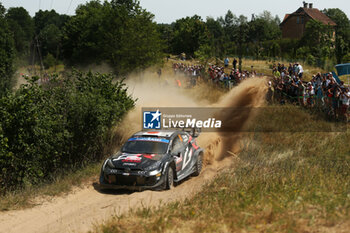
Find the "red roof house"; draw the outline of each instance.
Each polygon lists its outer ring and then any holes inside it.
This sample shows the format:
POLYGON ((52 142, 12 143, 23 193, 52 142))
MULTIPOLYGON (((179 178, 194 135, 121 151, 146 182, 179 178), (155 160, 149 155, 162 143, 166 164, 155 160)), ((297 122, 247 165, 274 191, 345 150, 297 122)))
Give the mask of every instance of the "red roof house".
POLYGON ((335 27, 336 23, 333 21, 327 16, 316 8, 313 8, 313 4, 311 3, 307 3, 303 2, 304 6, 299 8, 298 10, 291 14, 286 14, 283 21, 280 25, 280 27, 282 31, 282 37, 285 38, 291 38, 300 39, 303 35, 304 34, 307 22, 312 19, 321 22, 326 25, 329 25, 335 27))

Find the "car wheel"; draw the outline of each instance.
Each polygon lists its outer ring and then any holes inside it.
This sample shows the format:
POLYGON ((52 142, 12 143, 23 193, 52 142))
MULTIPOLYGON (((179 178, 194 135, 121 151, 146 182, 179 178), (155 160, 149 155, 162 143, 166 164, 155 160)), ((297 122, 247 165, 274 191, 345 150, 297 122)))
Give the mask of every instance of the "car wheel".
POLYGON ((167 173, 166 185, 166 189, 168 190, 173 188, 174 186, 174 174, 173 170, 171 166, 169 166, 167 173))
POLYGON ((174 186, 174 174, 173 170, 171 166, 169 166, 164 176, 165 176, 164 182, 163 183, 159 188, 158 190, 168 190, 173 188, 174 186))
POLYGON ((195 170, 193 174, 194 176, 198 176, 201 172, 203 165, 203 157, 202 153, 200 153, 197 158, 197 160, 195 166, 195 170))

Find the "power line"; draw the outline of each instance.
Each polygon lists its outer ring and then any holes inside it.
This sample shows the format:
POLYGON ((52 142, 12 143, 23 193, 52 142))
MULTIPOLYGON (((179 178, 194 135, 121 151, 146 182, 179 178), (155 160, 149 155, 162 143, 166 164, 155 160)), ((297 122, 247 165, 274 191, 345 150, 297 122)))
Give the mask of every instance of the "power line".
POLYGON ((72 0, 71 0, 68 8, 66 13, 67 15, 69 11, 72 3, 74 1, 72 0))

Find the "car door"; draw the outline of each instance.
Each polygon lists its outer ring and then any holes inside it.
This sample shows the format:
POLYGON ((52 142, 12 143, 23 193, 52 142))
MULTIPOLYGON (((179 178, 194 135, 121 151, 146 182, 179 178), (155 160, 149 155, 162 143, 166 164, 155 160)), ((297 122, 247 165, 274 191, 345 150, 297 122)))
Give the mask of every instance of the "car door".
POLYGON ((193 154, 193 150, 191 146, 190 145, 189 140, 190 142, 190 136, 186 133, 184 132, 180 134, 179 137, 183 144, 184 148, 183 154, 183 158, 182 171, 184 172, 188 172, 190 171, 192 166, 191 165, 192 158, 193 154))
POLYGON ((176 165, 176 170, 178 174, 179 175, 180 175, 182 170, 184 159, 184 155, 185 149, 184 144, 182 138, 180 134, 177 134, 172 141, 171 150, 170 148, 170 153, 174 156, 176 165))

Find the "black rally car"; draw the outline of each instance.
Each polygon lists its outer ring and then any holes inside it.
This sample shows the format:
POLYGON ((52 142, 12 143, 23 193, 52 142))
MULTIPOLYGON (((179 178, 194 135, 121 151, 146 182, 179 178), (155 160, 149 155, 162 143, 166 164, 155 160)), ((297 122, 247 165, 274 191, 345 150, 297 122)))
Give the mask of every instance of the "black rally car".
POLYGON ((196 145, 196 138, 199 134, 193 129, 192 133, 184 131, 161 131, 138 132, 128 139, 119 152, 106 160, 102 166, 100 178, 100 189, 130 189, 134 190, 151 189, 169 189, 173 187, 174 182, 178 182, 191 175, 199 175, 202 168, 204 150, 196 145))

